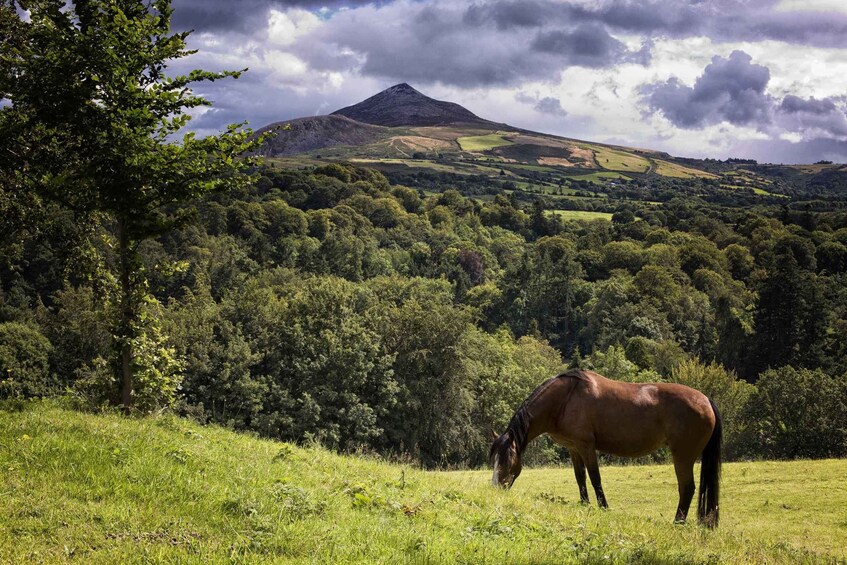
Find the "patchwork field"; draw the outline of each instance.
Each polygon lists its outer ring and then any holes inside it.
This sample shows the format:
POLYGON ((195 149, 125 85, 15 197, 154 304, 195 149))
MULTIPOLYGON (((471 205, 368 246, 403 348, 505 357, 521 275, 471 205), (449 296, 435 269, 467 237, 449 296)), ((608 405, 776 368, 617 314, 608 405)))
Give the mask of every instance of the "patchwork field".
POLYGON ((427 472, 366 457, 337 456, 319 447, 300 447, 246 436, 168 416, 138 420, 85 414, 62 409, 49 402, 0 409, 0 562, 169 563, 285 562, 290 563, 791 563, 837 563, 847 559, 847 462, 838 460, 725 464, 720 528, 712 532, 694 525, 672 526, 676 487, 670 465, 601 468, 611 511, 581 506, 570 468, 526 469, 510 492, 491 488, 489 471, 427 472))

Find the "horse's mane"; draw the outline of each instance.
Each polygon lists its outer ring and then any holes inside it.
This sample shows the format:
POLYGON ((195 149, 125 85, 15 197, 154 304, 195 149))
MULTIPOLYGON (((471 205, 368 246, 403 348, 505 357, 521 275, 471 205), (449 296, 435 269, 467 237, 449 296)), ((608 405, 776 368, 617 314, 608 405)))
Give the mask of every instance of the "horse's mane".
POLYGON ((582 380, 587 380, 583 371, 578 369, 572 369, 548 379, 536 388, 522 404, 516 412, 508 425, 506 433, 515 443, 519 454, 523 453, 528 443, 528 434, 531 421, 531 416, 529 412, 529 407, 554 383, 563 378, 574 378, 582 380))

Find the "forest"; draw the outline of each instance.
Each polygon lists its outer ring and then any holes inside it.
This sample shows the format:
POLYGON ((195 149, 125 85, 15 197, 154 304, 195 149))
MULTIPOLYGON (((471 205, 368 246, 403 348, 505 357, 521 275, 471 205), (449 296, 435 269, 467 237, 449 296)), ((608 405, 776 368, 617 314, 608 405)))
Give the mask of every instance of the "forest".
MULTIPOLYGON (((603 203, 613 220, 569 220, 550 213, 544 196, 510 194, 484 178, 452 187, 449 178, 420 179, 415 187, 367 168, 339 163, 285 170, 252 157, 263 140, 236 125, 217 136, 173 138, 190 120, 189 110, 211 104, 188 88, 193 83, 237 78, 241 71, 165 77, 166 62, 189 55, 185 34, 169 32, 170 2, 90 1, 68 13, 61 1, 39 0, 25 25, 11 3, 0 4, 0 98, 14 102, 0 107, 0 398, 7 408, 31 398, 58 397, 82 410, 167 411, 289 442, 316 442, 339 451, 360 451, 434 467, 475 466, 485 462, 492 430, 502 431, 514 411, 537 384, 568 366, 592 369, 614 379, 679 381, 708 393, 724 414, 727 458, 810 458, 847 456, 847 212, 831 201, 834 189, 806 187, 823 205, 795 209, 775 197, 720 200, 704 181, 639 180, 623 188, 635 194, 662 194, 655 202, 635 206, 624 198, 603 203)), ((551 444, 540 444, 531 455, 535 462, 555 462, 562 454, 551 444)))
MULTIPOLYGON (((725 413, 728 457, 823 457, 847 455, 847 353, 843 336, 847 327, 847 215, 816 215, 813 229, 778 219, 779 210, 723 209, 692 198, 670 200, 645 219, 618 213, 612 221, 562 221, 538 204, 527 209, 503 194, 483 203, 450 190, 429 194, 389 183, 378 171, 333 164, 300 172, 260 168, 254 182, 240 190, 208 195, 192 207, 192 221, 181 229, 144 241, 137 249, 146 279, 135 406, 143 412, 167 407, 195 418, 290 441, 316 441, 339 450, 365 450, 435 466, 476 465, 484 462, 491 430, 502 430, 516 408, 538 383, 568 365, 592 369, 615 379, 679 381, 707 392, 725 413)), ((63 394, 88 407, 104 406, 115 393, 113 329, 115 294, 107 266, 117 261, 108 226, 80 222, 69 213, 46 207, 38 226, 3 245, 0 356, 5 368, 0 391, 5 399, 63 394)), ((550 444, 535 450, 536 461, 549 462, 560 456, 550 444)))

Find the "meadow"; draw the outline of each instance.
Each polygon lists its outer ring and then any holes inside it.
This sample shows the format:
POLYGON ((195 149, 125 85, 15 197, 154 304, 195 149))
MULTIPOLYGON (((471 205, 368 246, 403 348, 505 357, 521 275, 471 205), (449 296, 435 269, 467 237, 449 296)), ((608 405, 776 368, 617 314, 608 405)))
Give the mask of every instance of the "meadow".
POLYGON ((594 220, 601 219, 610 221, 613 215, 610 213, 576 210, 549 210, 548 213, 552 215, 556 215, 565 220, 594 220))
POLYGON ((170 416, 131 419, 75 412, 50 401, 0 407, 0 562, 111 562, 475 563, 844 563, 847 544, 847 488, 843 485, 847 462, 839 460, 725 464, 720 528, 713 532, 692 524, 677 527, 671 524, 676 495, 672 469, 666 465, 601 467, 611 511, 578 504, 571 468, 526 469, 510 492, 490 487, 488 470, 429 472, 363 455, 341 456, 314 445, 302 447, 256 438, 170 416))
POLYGON ((644 173, 650 170, 650 162, 646 159, 633 153, 615 149, 606 146, 594 145, 582 145, 582 149, 588 149, 594 152, 596 162, 602 168, 609 170, 622 171, 626 171, 638 173, 644 173))
POLYGON ((467 151, 472 151, 477 152, 486 151, 493 148, 512 144, 513 143, 498 133, 493 134, 461 137, 456 140, 459 144, 462 150, 467 151))

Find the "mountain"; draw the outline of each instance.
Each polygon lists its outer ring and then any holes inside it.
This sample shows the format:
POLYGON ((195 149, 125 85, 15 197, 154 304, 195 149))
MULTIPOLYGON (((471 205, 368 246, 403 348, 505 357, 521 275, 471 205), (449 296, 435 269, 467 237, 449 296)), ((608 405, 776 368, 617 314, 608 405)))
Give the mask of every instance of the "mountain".
POLYGON ((390 131, 386 128, 356 121, 342 115, 328 115, 295 119, 271 124, 260 129, 257 134, 276 129, 276 135, 266 142, 261 153, 266 156, 281 156, 294 155, 324 148, 339 146, 357 146, 372 143, 390 135, 390 131))
POLYGON ((780 203, 795 190, 811 191, 820 196, 847 190, 847 166, 835 164, 792 166, 760 165, 751 160, 731 159, 724 161, 677 158, 663 152, 593 142, 530 131, 486 120, 457 104, 428 97, 404 82, 357 103, 327 115, 303 118, 272 124, 258 131, 277 128, 277 136, 269 140, 260 153, 284 167, 313 166, 328 162, 348 162, 381 170, 394 182, 432 190, 461 183, 476 183, 475 191, 517 190, 522 194, 541 194, 558 206, 592 209, 607 206, 608 198, 633 198, 637 190, 651 192, 646 201, 659 201, 685 190, 720 201, 743 201, 748 204, 762 200, 780 203))
POLYGON ((456 103, 435 100, 421 93, 406 83, 402 83, 391 87, 359 103, 336 111, 331 115, 341 115, 363 123, 390 127, 405 126, 439 126, 453 124, 484 125, 495 125, 479 117, 456 103))

